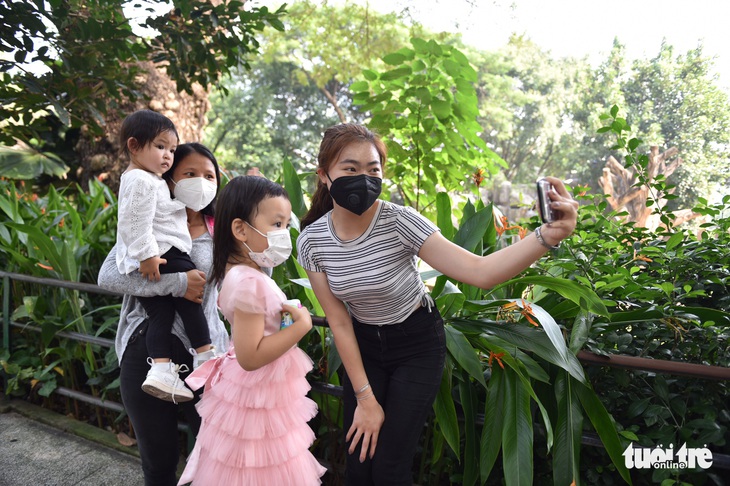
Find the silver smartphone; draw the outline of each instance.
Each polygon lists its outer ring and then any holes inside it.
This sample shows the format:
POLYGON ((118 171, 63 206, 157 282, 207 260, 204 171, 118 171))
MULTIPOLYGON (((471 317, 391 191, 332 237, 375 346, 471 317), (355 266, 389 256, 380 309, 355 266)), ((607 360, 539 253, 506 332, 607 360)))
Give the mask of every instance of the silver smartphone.
POLYGON ((548 192, 553 188, 550 182, 545 179, 538 179, 537 185, 538 213, 539 211, 543 223, 550 223, 555 221, 555 214, 550 205, 551 200, 548 196, 548 192))

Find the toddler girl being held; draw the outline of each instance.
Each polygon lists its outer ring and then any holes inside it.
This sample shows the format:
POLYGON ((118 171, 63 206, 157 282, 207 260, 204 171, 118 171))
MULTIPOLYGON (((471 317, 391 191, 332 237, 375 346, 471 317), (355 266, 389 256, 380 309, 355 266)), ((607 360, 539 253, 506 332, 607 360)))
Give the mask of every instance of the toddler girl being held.
MULTIPOLYGON (((192 241, 187 224, 186 204, 181 200, 171 198, 171 189, 161 175, 170 169, 179 139, 174 124, 165 116, 151 110, 138 110, 124 119, 119 138, 123 151, 130 159, 128 167, 121 177, 118 200, 117 265, 121 274, 128 274, 137 270, 150 281, 159 281, 161 273, 187 272, 196 268, 189 255, 192 248, 192 241)), ((170 295, 138 298, 150 320, 145 339, 149 353, 148 362, 150 369, 142 386, 144 391, 158 398, 176 403, 193 400, 193 393, 184 384, 177 371, 186 371, 171 361, 173 337, 171 333, 176 311, 180 316, 193 349, 194 366, 214 355, 207 321, 200 302, 170 295)), ((204 206, 216 196, 216 183, 201 179, 207 190, 201 198, 208 199, 204 206)))

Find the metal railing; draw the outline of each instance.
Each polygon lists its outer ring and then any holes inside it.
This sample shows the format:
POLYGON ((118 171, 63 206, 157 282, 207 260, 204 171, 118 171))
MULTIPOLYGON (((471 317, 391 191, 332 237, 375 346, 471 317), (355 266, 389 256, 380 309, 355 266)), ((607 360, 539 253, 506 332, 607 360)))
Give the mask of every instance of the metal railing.
MULTIPOLYGON (((730 380, 730 368, 714 366, 620 355, 599 355, 585 351, 578 351, 577 358, 582 364, 606 367, 612 367, 631 370, 683 376, 709 380, 730 380)), ((94 284, 73 282, 0 271, 0 276, 3 280, 3 300, 2 309, 3 349, 10 350, 9 336, 10 326, 40 333, 42 328, 30 324, 13 322, 10 317, 11 280, 87 292, 121 297, 122 294, 108 291, 94 284)), ((72 399, 121 413, 124 409, 123 405, 117 402, 106 400, 63 387, 56 387, 55 393, 72 399)), ((98 345, 109 348, 114 346, 113 340, 71 331, 59 331, 56 336, 98 345)), ((334 396, 342 397, 342 387, 322 382, 311 382, 312 391, 334 396)), ((713 466, 724 469, 730 469, 730 455, 713 453, 713 466)), ((584 433, 582 440, 583 445, 602 447, 602 443, 596 434, 584 433)), ((313 316, 312 321, 315 326, 328 327, 326 318, 313 316)), ((181 423, 177 428, 190 434, 186 424, 181 423)), ((476 420, 478 425, 483 424, 483 416, 481 413, 476 420)))

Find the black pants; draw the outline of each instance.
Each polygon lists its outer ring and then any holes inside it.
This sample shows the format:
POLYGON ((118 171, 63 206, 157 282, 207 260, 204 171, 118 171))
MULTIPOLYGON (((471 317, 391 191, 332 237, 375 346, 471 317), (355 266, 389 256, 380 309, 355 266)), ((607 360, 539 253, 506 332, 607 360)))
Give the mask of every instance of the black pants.
MULTIPOLYGON (((156 398, 144 392, 141 388, 149 368, 147 361, 148 353, 145 336, 149 324, 145 321, 135 332, 130 339, 121 362, 120 387, 123 403, 134 429, 141 457, 145 481, 145 486, 175 486, 177 482, 176 471, 181 448, 177 426, 180 412, 184 413, 186 420, 194 435, 197 435, 200 425, 200 419, 194 407, 199 395, 192 401, 176 404, 156 398)), ((192 369, 192 357, 180 340, 173 336, 173 351, 171 358, 175 363, 186 364, 192 369)), ((181 374, 182 379, 188 374, 181 374)))
MULTIPOLYGON (((187 335, 194 349, 207 344, 211 344, 208 324, 202 306, 182 297, 174 297, 169 295, 149 297, 140 297, 139 300, 146 311, 151 324, 148 330, 146 339, 149 356, 153 358, 171 358, 172 349, 171 332, 176 312, 181 318, 187 335)), ((160 274, 180 273, 195 269, 195 265, 187 254, 173 247, 161 257, 167 260, 166 265, 160 265, 160 274)))
MULTIPOLYGON (((379 434, 376 452, 372 460, 368 457, 363 463, 359 463, 360 445, 353 454, 347 454, 346 484, 352 486, 377 486, 396 485, 411 486, 413 482, 412 468, 414 455, 427 418, 439 388, 445 362, 446 348, 443 321, 436 308, 421 307, 400 324, 379 326, 352 322, 363 362, 372 390, 384 410, 385 420, 379 434)), ((346 375, 343 382, 344 394, 344 432, 349 431, 357 403, 351 383, 346 375)))

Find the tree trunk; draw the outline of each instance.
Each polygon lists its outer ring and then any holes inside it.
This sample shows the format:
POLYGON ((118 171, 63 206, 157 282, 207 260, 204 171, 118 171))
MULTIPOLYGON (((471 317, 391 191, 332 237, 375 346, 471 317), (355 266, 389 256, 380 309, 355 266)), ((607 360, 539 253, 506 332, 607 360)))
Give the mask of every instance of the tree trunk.
POLYGON ((130 100, 115 107, 108 107, 105 123, 105 136, 96 138, 83 130, 75 148, 80 157, 80 166, 76 175, 83 188, 88 190, 88 183, 91 178, 98 178, 111 188, 115 193, 118 189, 120 176, 127 166, 127 161, 120 157, 119 131, 123 120, 128 114, 140 109, 150 109, 163 114, 173 121, 180 137, 180 143, 201 141, 204 128, 207 122, 206 115, 210 107, 207 91, 200 86, 195 86, 192 95, 178 92, 175 84, 167 75, 163 67, 159 67, 148 61, 139 63, 144 73, 140 77, 138 90, 143 96, 135 100, 130 100))
MULTIPOLYGON (((603 175, 599 178, 598 182, 613 210, 625 209, 629 215, 624 217, 625 222, 635 222, 637 226, 644 227, 654 230, 663 225, 655 211, 655 205, 647 206, 647 200, 650 194, 648 186, 635 186, 638 181, 634 168, 627 169, 610 155, 603 170, 603 175)), ((655 181, 658 175, 662 175, 667 179, 684 161, 678 157, 674 158, 678 153, 678 148, 672 147, 660 154, 658 146, 651 146, 646 171, 649 183, 655 181)), ((689 210, 681 210, 673 213, 676 217, 675 226, 701 215, 689 210)), ((661 209, 666 205, 667 200, 661 197, 656 203, 661 209)), ((675 189, 670 189, 669 194, 673 193, 675 189)))

